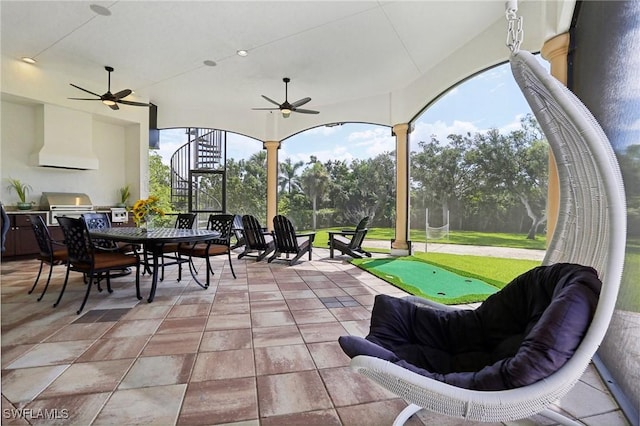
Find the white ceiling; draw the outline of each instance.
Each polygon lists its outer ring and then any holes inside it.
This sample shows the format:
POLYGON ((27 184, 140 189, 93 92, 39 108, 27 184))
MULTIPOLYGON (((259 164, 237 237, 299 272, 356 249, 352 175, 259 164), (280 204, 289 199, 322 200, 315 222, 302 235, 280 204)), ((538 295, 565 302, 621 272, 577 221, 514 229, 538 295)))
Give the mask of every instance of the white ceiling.
MULTIPOLYGON (((36 56, 40 78, 56 83, 60 104, 80 108, 81 101, 69 101, 66 97, 86 97, 84 93, 70 86, 70 82, 100 94, 106 92, 107 82, 106 64, 115 68, 111 81, 112 93, 129 87, 136 92, 129 99, 157 104, 160 127, 214 127, 241 133, 264 140, 279 139, 316 125, 345 121, 359 121, 390 125, 409 121, 432 100, 452 84, 480 70, 508 59, 503 1, 197 1, 120 1, 2 1, 0 5, 2 61, 16 61, 23 56, 36 56), (290 77, 289 102, 308 96, 313 99, 303 107, 320 111, 318 115, 293 114, 288 120, 267 111, 253 111, 251 107, 271 107, 262 94, 281 103, 284 99, 283 77, 290 77), (111 16, 98 16, 90 8, 91 3, 109 8, 111 16), (248 49, 248 57, 236 56, 237 49, 248 49), (205 59, 217 62, 217 67, 204 66, 205 59)), ((568 29, 574 1, 520 1, 520 14, 524 16, 526 49, 537 51, 552 36, 568 29)), ((100 105, 102 114, 116 117, 126 106, 117 112, 100 105)), ((3 93, 8 82, 3 75, 3 93)))

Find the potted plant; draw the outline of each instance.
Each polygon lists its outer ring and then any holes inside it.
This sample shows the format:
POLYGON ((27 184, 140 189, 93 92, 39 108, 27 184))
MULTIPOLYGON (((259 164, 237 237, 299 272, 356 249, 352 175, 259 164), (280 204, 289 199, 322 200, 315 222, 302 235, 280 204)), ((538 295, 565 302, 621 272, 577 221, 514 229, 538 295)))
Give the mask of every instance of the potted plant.
POLYGON ((20 210, 28 210, 32 208, 32 203, 27 202, 26 199, 27 195, 32 189, 30 185, 23 183, 18 179, 8 178, 10 184, 8 187, 9 190, 13 189, 17 194, 20 201, 17 204, 17 208, 20 210))
POLYGON ((126 207, 127 202, 130 196, 130 187, 128 184, 120 188, 120 203, 117 204, 117 207, 126 207))

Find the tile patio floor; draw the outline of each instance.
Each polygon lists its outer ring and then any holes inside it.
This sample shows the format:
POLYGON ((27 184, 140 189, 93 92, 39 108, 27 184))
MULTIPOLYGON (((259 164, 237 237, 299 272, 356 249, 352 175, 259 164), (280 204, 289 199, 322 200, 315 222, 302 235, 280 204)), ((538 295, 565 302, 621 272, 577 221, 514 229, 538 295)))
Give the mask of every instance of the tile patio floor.
MULTIPOLYGON (((85 291, 79 274, 73 274, 60 306, 52 308, 64 276, 64 267, 55 267, 50 288, 40 303, 36 301, 42 287, 41 283, 32 295, 27 294, 37 272, 38 261, 2 262, 1 278, 2 424, 72 424, 76 425, 139 424, 177 425, 206 424, 277 425, 389 425, 407 403, 348 369, 349 360, 336 343, 342 334, 366 335, 374 294, 383 293, 402 296, 406 293, 349 264, 344 257, 328 259, 328 250, 316 249, 312 262, 305 258, 292 268, 283 262, 257 263, 252 259, 232 260, 238 278, 234 280, 226 262, 216 257, 211 288, 204 290, 185 278, 177 283, 177 266, 168 268, 164 282, 160 283, 154 302, 137 301, 130 277, 114 279, 113 294, 92 292, 82 315, 75 315, 85 291)), ((612 426, 628 424, 592 366, 558 408, 587 424, 612 426)), ((407 425, 444 425, 473 424, 420 411, 407 425)), ((539 416, 513 423, 518 425, 553 424, 539 416)), ((143 297, 149 294, 150 278, 142 276, 143 297)))

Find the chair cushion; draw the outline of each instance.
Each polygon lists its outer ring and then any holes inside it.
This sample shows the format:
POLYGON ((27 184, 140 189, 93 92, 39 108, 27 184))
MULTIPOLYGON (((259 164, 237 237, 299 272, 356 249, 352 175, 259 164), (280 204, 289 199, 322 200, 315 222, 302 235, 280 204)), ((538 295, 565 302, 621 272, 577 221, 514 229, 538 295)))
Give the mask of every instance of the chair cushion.
POLYGON ((366 340, 352 336, 342 336, 338 342, 349 356, 366 355, 386 359, 419 374, 460 387, 479 390, 503 390, 527 385, 547 377, 562 366, 573 355, 589 326, 596 307, 601 285, 595 269, 573 264, 557 264, 550 266, 538 267, 518 277, 497 293, 491 296, 475 310, 439 311, 385 295, 376 296, 372 315, 370 332, 366 340))
POLYGON ((196 257, 205 257, 226 254, 230 251, 227 245, 210 244, 210 245, 200 243, 193 246, 187 246, 183 245, 178 248, 178 252, 183 255, 191 256, 196 257))

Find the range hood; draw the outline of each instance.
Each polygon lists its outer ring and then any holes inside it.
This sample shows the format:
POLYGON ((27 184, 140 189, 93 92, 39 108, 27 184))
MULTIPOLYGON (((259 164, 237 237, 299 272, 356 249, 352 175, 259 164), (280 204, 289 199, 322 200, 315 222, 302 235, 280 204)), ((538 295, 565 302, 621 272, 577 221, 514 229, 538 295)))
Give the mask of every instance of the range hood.
POLYGON ((38 107, 36 122, 37 132, 37 139, 40 146, 31 156, 31 161, 34 166, 84 170, 98 169, 99 161, 93 151, 93 139, 92 118, 91 114, 52 105, 46 104, 38 107))

